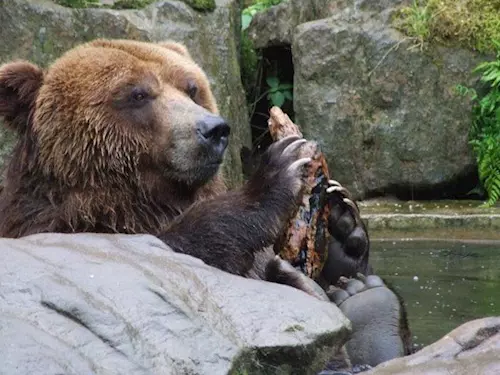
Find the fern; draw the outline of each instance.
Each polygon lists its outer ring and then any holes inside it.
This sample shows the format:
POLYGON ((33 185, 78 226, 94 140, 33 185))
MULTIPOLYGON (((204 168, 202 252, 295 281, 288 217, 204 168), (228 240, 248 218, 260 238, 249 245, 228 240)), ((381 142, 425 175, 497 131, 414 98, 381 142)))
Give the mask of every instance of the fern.
POLYGON ((485 206, 490 207, 500 200, 500 42, 496 41, 493 43, 497 48, 497 55, 494 61, 485 62, 477 66, 473 72, 482 72, 481 81, 487 85, 489 91, 480 99, 475 90, 459 86, 457 87, 459 92, 464 95, 470 95, 473 102, 473 123, 470 132, 470 143, 475 153, 478 165, 478 171, 481 182, 489 196, 485 206))

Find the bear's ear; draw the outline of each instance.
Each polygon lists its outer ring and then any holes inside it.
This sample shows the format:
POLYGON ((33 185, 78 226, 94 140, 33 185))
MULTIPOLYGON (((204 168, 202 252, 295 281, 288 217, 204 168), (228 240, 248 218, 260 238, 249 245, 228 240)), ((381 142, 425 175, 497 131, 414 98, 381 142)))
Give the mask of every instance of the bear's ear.
POLYGON ((158 44, 163 47, 174 51, 182 55, 191 59, 191 56, 187 48, 182 44, 177 42, 171 41, 165 41, 158 43, 158 44))
POLYGON ((0 66, 0 118, 4 118, 6 125, 21 134, 26 128, 29 114, 35 103, 38 92, 43 82, 43 71, 37 66, 25 61, 13 62, 0 66))

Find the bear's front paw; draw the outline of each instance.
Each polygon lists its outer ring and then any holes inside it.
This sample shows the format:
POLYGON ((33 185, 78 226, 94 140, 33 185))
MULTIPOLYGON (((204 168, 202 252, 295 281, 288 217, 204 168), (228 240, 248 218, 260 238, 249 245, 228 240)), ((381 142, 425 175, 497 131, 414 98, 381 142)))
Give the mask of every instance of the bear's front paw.
POLYGON ((311 161, 310 157, 300 158, 299 153, 299 148, 308 141, 297 136, 289 136, 271 145, 262 156, 258 168, 249 182, 249 186, 254 196, 272 191, 278 193, 283 199, 287 199, 290 203, 295 200, 300 192, 303 185, 304 169, 303 167, 311 161))
POLYGON ((368 262, 369 252, 369 239, 367 231, 362 221, 359 210, 348 190, 343 187, 336 181, 330 180, 327 189, 328 198, 330 201, 331 209, 328 221, 328 229, 331 236, 328 245, 328 257, 322 273, 323 278, 332 284, 336 283, 340 276, 345 276, 350 277, 360 273, 367 274, 371 272, 368 262))

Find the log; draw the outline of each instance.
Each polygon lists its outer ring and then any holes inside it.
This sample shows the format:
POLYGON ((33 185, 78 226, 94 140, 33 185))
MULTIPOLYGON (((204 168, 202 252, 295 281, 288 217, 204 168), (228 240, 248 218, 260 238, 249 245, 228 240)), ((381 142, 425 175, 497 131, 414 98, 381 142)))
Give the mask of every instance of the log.
MULTIPOLYGON (((301 192, 299 207, 288 222, 281 236, 275 244, 275 253, 279 255, 308 276, 317 280, 327 259, 329 234, 328 229, 328 219, 331 203, 327 196, 326 190, 328 186, 329 172, 325 157, 316 141, 309 141, 300 147, 300 157, 311 157, 312 161, 307 168, 304 186, 301 192)), ((298 126, 278 107, 271 107, 270 112, 270 117, 268 121, 268 126, 273 142, 291 135, 296 135, 302 138, 303 135, 298 126)))

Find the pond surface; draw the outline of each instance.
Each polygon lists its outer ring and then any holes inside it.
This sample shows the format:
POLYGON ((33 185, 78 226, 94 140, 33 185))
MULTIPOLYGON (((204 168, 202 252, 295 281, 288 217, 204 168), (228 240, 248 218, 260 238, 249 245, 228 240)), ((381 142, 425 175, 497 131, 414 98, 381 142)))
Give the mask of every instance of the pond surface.
POLYGON ((467 321, 482 317, 495 315, 500 316, 500 242, 493 243, 410 240, 406 241, 380 240, 372 240, 370 259, 376 273, 388 281, 405 300, 414 343, 418 348, 434 342, 456 327, 467 321))

